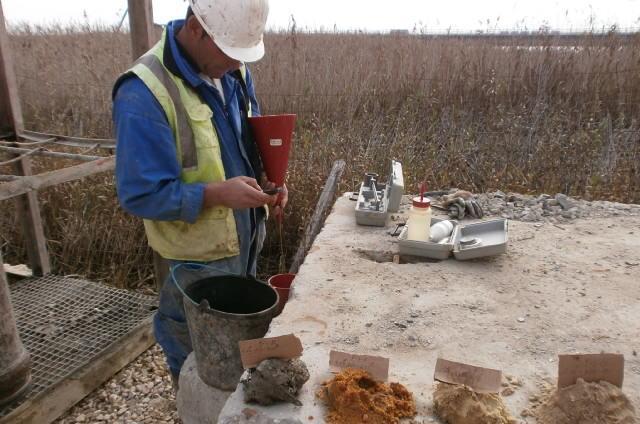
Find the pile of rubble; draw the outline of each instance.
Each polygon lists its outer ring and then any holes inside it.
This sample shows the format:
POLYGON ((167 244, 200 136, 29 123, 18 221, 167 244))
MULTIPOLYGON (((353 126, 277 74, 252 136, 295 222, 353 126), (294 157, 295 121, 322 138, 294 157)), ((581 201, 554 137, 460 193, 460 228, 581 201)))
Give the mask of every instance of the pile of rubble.
POLYGON ((640 216, 640 205, 625 204, 606 201, 588 201, 580 199, 571 198, 563 194, 557 194, 553 196, 546 194, 535 196, 512 193, 506 194, 500 191, 490 193, 479 194, 476 199, 481 205, 486 215, 499 217, 527 222, 541 222, 560 223, 569 221, 577 218, 623 216, 640 216))

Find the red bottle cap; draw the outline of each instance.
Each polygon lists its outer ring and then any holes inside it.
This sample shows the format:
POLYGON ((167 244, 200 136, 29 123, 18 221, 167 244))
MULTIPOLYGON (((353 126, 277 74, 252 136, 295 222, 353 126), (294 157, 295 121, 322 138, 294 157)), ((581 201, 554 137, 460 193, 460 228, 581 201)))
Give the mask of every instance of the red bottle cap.
POLYGON ((428 198, 422 198, 419 196, 417 196, 412 199, 412 203, 414 207, 423 209, 425 208, 429 208, 431 204, 431 200, 428 198))

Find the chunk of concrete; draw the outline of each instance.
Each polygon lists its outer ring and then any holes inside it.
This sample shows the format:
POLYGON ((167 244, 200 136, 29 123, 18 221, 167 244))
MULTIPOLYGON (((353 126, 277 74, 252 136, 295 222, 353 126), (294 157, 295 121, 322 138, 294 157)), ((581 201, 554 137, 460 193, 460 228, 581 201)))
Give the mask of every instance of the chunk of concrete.
POLYGON ((178 414, 184 424, 213 424, 218 422, 218 417, 227 400, 232 392, 219 389, 209 386, 200 379, 197 370, 195 356, 193 352, 187 358, 181 370, 179 381, 179 389, 176 398, 178 414))
POLYGON ((575 207, 575 203, 567 196, 563 194, 559 193, 555 195, 555 200, 559 203, 563 210, 568 210, 574 207, 575 207))
MULTIPOLYGON (((327 359, 330 353, 326 346, 319 345, 314 345, 306 347, 302 359, 308 368, 310 378, 299 390, 297 397, 301 402, 303 406, 298 406, 288 402, 281 402, 268 406, 263 406, 256 403, 245 403, 245 384, 239 384, 235 392, 230 396, 219 417, 219 424, 283 424, 322 423, 326 413, 324 404, 317 400, 315 393, 322 382, 332 377, 328 367, 327 359)), ((241 380, 246 380, 248 376, 247 370, 241 380)))
POLYGON ((255 402, 262 405, 269 405, 283 401, 292 403, 298 406, 302 406, 302 404, 296 397, 300 389, 309 378, 309 372, 304 362, 299 359, 292 359, 286 360, 273 358, 262 361, 256 368, 249 370, 240 382, 244 386, 245 402, 255 402))

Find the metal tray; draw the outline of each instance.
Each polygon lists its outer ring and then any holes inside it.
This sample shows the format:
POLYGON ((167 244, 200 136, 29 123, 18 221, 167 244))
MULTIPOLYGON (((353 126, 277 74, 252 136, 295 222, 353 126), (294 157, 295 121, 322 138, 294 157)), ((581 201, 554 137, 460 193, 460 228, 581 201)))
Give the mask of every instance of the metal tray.
POLYGON ((360 186, 356 201, 355 212, 356 222, 358 225, 386 227, 390 212, 397 212, 399 209, 404 190, 404 182, 401 163, 393 160, 391 162, 391 171, 387 183, 382 183, 378 181, 378 174, 372 173, 366 173, 363 181, 360 186))
POLYGON ((453 253, 456 259, 461 260, 465 260, 496 255, 505 253, 507 249, 508 237, 508 222, 505 218, 492 220, 454 227, 453 234, 453 240, 454 246, 453 253), (475 244, 471 241, 475 239, 480 242, 475 244))
POLYGON ((362 182, 359 192, 355 208, 356 223, 359 225, 370 226, 378 226, 385 227, 389 217, 388 206, 388 200, 386 196, 386 185, 382 184, 377 184, 376 193, 362 182), (375 205, 374 196, 377 196, 377 210, 375 205))
MULTIPOLYGON (((407 235, 408 229, 406 225, 398 236, 399 240, 399 252, 400 254, 424 257, 435 259, 444 260, 451 256, 451 254, 454 248, 454 238, 458 224, 456 220, 450 220, 454 226, 452 233, 447 243, 441 243, 427 242, 411 240, 407 240, 407 235)), ((433 218, 431 220, 431 226, 445 219, 433 218)))

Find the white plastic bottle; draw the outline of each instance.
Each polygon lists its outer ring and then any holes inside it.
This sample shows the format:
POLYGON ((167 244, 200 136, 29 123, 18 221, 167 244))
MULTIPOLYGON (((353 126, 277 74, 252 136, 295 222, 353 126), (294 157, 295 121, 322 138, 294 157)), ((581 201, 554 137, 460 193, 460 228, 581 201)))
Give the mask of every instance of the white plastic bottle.
POLYGON ((443 220, 431 226, 430 231, 430 241, 437 243, 446 238, 450 236, 453 230, 453 223, 448 220, 443 220))
POLYGON ((407 239, 410 240, 426 242, 429 241, 430 235, 431 216, 432 214, 430 200, 429 198, 414 197, 412 200, 412 206, 410 210, 407 225, 408 228, 407 233, 407 239))

